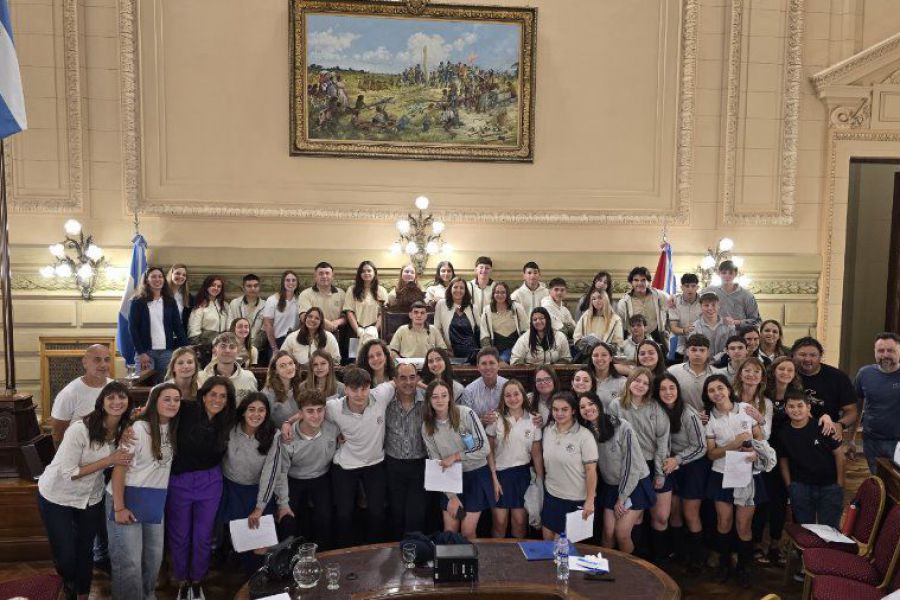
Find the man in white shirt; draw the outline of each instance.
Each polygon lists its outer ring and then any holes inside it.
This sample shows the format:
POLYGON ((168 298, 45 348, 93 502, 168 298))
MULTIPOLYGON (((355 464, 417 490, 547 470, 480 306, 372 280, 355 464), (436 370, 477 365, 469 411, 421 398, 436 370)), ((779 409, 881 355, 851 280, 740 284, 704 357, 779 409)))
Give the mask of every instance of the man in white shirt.
POLYGON ((476 362, 477 368, 481 376, 465 387, 464 404, 473 410, 485 426, 493 424, 498 418, 497 407, 499 406, 501 390, 507 379, 499 375, 499 354, 495 347, 485 347, 478 352, 476 362))
POLYGON ((474 312, 477 319, 482 314, 484 307, 490 305, 495 282, 491 279, 491 275, 493 266, 491 257, 481 256, 476 259, 475 268, 475 278, 467 284, 471 295, 474 312))
POLYGON ((57 395, 53 401, 51 410, 52 424, 52 435, 55 445, 59 445, 66 430, 72 421, 80 419, 94 410, 97 397, 104 386, 113 380, 109 378, 110 368, 113 360, 108 347, 102 344, 94 344, 87 348, 81 362, 85 372, 83 376, 75 379, 65 386, 57 395))
POLYGON ((548 296, 549 292, 547 288, 540 280, 541 275, 539 266, 534 261, 528 261, 523 268, 523 285, 514 291, 510 298, 523 307, 526 316, 530 316, 533 309, 542 305, 542 300, 548 296))
POLYGON ((567 338, 571 339, 575 329, 576 324, 568 308, 564 305, 563 300, 567 290, 567 285, 564 279, 560 278, 554 278, 548 283, 549 295, 541 300, 540 306, 546 308, 550 315, 552 328, 556 331, 561 331, 565 334, 567 338))
POLYGON ((262 310, 264 306, 264 301, 260 299, 260 278, 253 273, 245 275, 242 279, 242 287, 243 295, 231 300, 228 306, 227 319, 229 327, 236 319, 243 318, 248 319, 250 326, 251 344, 258 349, 264 347, 267 341, 262 329, 263 321, 262 310))

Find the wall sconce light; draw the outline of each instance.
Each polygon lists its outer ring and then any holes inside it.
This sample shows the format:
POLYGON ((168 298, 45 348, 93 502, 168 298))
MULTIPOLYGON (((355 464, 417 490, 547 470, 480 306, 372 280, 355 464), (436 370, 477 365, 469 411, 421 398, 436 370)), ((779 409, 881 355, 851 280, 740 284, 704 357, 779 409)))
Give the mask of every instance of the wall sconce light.
MULTIPOLYGON (((708 248, 706 254, 694 271, 700 279, 701 289, 711 286, 719 286, 722 282, 718 274, 718 267, 724 260, 731 260, 739 270, 743 271, 744 257, 733 255, 734 241, 727 237, 719 240, 715 248, 708 248)), ((753 279, 741 273, 734 281, 743 287, 747 287, 753 279)))
POLYGON ((101 269, 105 268, 105 272, 109 275, 113 273, 114 268, 110 266, 103 254, 102 248, 95 244, 92 235, 85 236, 82 226, 77 220, 71 219, 64 224, 65 237, 63 241, 50 245, 48 249, 54 258, 54 263, 41 268, 40 272, 43 277, 50 278, 73 278, 81 293, 83 300, 91 300, 95 285, 101 269))
POLYGON ((390 247, 391 254, 398 255, 402 253, 408 255, 418 274, 422 276, 430 256, 442 253, 448 256, 452 251, 452 247, 442 239, 442 234, 445 230, 445 225, 442 221, 435 219, 431 213, 425 213, 429 206, 430 202, 426 196, 418 196, 414 203, 418 211, 417 217, 409 213, 406 218, 397 221, 396 226, 399 237, 390 247))

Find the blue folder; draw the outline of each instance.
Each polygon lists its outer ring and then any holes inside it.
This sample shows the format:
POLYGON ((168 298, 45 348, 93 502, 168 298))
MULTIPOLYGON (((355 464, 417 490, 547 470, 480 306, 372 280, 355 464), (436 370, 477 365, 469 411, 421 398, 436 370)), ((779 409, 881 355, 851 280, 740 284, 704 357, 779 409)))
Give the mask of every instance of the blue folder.
MULTIPOLYGON (((552 560, 555 558, 555 551, 556 541, 529 541, 527 542, 519 542, 518 545, 522 551, 527 561, 552 560)), ((569 546, 569 556, 581 556, 574 545, 570 541, 569 546)))
MULTIPOLYGON (((162 524, 166 500, 167 488, 156 488, 132 486, 126 486, 124 490, 124 506, 131 511, 138 523, 157 524, 162 524)), ((114 511, 111 506, 109 514, 109 521, 114 520, 114 511)))

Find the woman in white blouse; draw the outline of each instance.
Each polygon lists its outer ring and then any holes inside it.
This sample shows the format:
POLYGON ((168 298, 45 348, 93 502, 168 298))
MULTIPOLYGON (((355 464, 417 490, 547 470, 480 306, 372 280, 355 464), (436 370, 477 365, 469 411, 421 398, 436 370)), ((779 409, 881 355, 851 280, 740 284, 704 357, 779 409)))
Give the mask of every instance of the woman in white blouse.
POLYGON ((204 281, 194 300, 194 305, 188 321, 188 338, 193 343, 210 344, 218 334, 226 331, 228 326, 227 307, 224 291, 224 279, 219 276, 213 275, 207 277, 204 281))
POLYGON ((303 316, 298 330, 288 335, 280 349, 291 353, 299 365, 307 365, 313 353, 318 349, 326 350, 333 358, 336 365, 340 364, 340 352, 337 341, 333 334, 325 330, 323 326, 324 320, 324 313, 320 308, 313 306, 303 316))
POLYGON ((455 269, 450 261, 442 261, 437 264, 434 280, 425 290, 426 296, 425 301, 432 306, 445 299, 447 290, 451 281, 455 276, 455 269))
POLYGON ((65 597, 87 600, 91 588, 93 565, 93 542, 104 517, 104 470, 115 465, 128 466, 133 455, 117 446, 131 414, 133 403, 124 384, 113 380, 103 388, 97 398, 94 411, 69 426, 51 464, 44 471, 38 481, 38 506, 46 529, 58 575, 63 579, 65 597))
POLYGON ((546 308, 538 307, 532 311, 529 331, 521 335, 513 347, 510 365, 533 365, 570 363, 572 358, 567 338, 563 332, 553 330, 551 326, 551 318, 546 308))

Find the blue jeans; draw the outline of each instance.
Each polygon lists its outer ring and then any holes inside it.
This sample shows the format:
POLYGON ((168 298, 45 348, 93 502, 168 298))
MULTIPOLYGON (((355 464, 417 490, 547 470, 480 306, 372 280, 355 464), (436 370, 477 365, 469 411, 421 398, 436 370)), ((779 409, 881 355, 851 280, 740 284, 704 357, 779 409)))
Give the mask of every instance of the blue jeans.
POLYGON ((100 502, 82 509, 56 504, 38 494, 38 508, 46 529, 56 570, 66 586, 78 594, 88 594, 91 588, 93 565, 92 544, 100 521, 104 518, 103 511, 104 503, 100 502))
POLYGON ((793 481, 789 488, 793 518, 796 523, 803 524, 821 524, 839 527, 843 504, 843 488, 836 484, 820 486, 793 481))
POLYGON ((877 463, 876 459, 880 457, 885 457, 892 459, 899 440, 885 440, 871 439, 863 434, 863 450, 871 473, 876 475, 876 467, 877 463))
POLYGON ((157 384, 163 381, 173 353, 173 350, 162 349, 164 350, 151 350, 147 352, 150 357, 152 362, 152 367, 156 373, 155 372, 153 384, 157 384))
MULTIPOLYGON (((156 524, 148 524, 136 523, 124 525, 109 520, 107 523, 112 571, 112 595, 115 600, 156 600, 155 589, 163 555, 164 523, 156 524)), ((107 514, 114 509, 112 496, 106 493, 107 514)))

